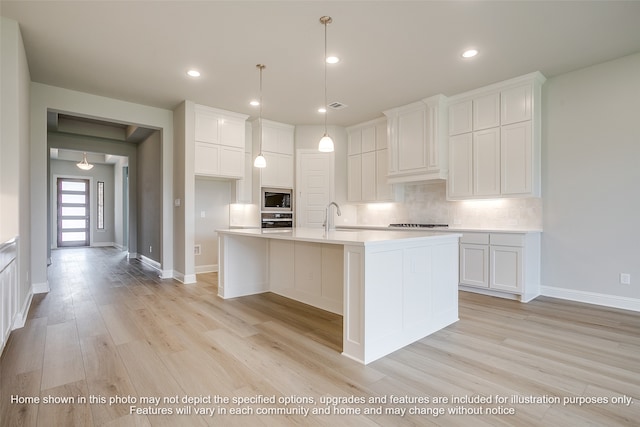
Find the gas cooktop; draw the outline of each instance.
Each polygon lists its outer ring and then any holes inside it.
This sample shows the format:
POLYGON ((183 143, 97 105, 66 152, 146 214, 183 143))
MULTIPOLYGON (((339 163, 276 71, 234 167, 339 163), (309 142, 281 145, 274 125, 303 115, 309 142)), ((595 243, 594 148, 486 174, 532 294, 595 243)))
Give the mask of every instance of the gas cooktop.
POLYGON ((428 224, 407 223, 398 223, 394 224, 390 224, 389 227, 408 228, 423 228, 448 227, 448 225, 446 224, 434 224, 426 223, 428 224))

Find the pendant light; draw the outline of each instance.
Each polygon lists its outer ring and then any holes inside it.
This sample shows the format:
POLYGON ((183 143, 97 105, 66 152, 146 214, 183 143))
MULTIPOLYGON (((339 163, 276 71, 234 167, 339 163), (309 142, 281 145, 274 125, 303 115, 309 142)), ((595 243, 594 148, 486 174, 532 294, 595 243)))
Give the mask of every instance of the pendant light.
POLYGON ((260 80, 259 103, 259 122, 258 120, 259 128, 259 152, 258 156, 254 159, 254 167, 261 168, 265 168, 267 164, 266 165, 266 160, 262 153, 262 70, 267 67, 262 64, 257 64, 256 66, 259 70, 260 80))
POLYGON ((326 62, 327 54, 327 25, 332 22, 332 18, 328 16, 322 16, 320 19, 320 23, 324 24, 324 55, 323 59, 324 67, 324 105, 325 109, 324 126, 324 133, 323 137, 319 140, 318 150, 321 152, 334 152, 334 145, 333 141, 327 132, 327 117, 328 113, 327 96, 327 60, 326 62))
POLYGON ((94 165, 88 163, 87 158, 87 154, 85 151, 83 154, 83 160, 75 165, 79 168, 83 170, 87 170, 87 171, 93 168, 94 165))

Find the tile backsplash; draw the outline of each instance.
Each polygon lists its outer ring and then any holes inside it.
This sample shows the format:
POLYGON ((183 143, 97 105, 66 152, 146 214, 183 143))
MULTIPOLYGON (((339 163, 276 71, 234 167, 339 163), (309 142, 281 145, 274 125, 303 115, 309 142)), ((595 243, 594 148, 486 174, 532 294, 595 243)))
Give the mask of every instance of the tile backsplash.
POLYGON ((356 222, 360 225, 376 225, 385 226, 391 223, 440 223, 447 224, 451 227, 468 228, 507 229, 542 229, 542 198, 525 198, 459 201, 446 201, 446 183, 434 183, 404 184, 404 203, 374 203, 357 205, 356 222))

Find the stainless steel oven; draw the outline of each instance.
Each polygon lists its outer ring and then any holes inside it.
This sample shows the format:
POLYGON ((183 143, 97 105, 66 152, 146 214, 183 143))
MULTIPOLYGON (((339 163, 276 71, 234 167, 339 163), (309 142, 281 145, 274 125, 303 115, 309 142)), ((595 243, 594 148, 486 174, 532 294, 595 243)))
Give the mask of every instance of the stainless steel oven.
POLYGON ((261 225, 262 229, 269 229, 278 228, 282 229, 287 228, 293 228, 293 212, 261 212, 261 225))
POLYGON ((266 212, 293 212, 293 202, 292 189, 262 188, 261 207, 261 211, 266 212))

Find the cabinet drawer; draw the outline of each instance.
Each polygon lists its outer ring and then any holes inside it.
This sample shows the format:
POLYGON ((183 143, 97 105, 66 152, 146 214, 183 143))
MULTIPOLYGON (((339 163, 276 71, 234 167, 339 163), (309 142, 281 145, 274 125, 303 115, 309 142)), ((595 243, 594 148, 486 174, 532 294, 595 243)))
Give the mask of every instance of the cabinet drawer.
POLYGON ((489 233, 463 233, 463 235, 460 239, 460 243, 467 244, 482 244, 489 245, 489 233))
POLYGON ((491 233, 490 238, 490 244, 493 245, 510 246, 523 247, 524 245, 525 236, 521 234, 501 233, 491 233))

